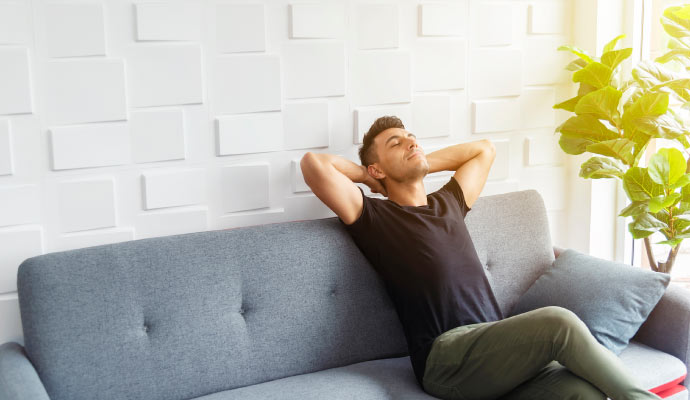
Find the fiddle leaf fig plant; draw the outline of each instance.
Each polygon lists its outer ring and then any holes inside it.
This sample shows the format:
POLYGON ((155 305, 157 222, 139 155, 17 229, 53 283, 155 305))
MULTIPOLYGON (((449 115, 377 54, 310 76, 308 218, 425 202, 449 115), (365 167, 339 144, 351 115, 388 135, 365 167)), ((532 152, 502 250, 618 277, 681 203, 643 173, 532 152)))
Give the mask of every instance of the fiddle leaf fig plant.
POLYGON ((595 154, 581 165, 579 176, 588 179, 619 179, 631 203, 619 212, 620 217, 633 217, 627 228, 635 239, 644 239, 650 264, 655 271, 670 273, 681 242, 690 235, 690 164, 683 152, 688 154, 690 129, 690 5, 666 8, 660 21, 671 38, 668 52, 654 60, 643 60, 636 65, 628 76, 623 76, 621 65, 632 53, 632 48, 615 49, 624 35, 620 35, 605 45, 599 58, 577 47, 568 45, 560 46, 558 50, 568 51, 578 57, 565 67, 572 72, 572 81, 579 84, 577 95, 553 106, 575 114, 556 128, 555 133, 560 133, 559 145, 566 154, 577 155, 587 152, 595 154), (662 138, 677 142, 682 151, 672 147, 659 149, 650 159, 647 167, 639 167, 640 159, 653 138, 662 138), (652 253, 649 237, 658 231, 667 239, 656 243, 671 246, 666 261, 656 261, 652 253))

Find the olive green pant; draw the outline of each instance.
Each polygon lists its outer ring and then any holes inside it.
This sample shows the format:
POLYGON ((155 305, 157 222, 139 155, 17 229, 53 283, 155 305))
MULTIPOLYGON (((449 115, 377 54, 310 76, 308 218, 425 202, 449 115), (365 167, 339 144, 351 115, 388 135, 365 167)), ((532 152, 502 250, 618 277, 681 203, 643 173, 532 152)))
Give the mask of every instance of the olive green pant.
POLYGON ((443 399, 472 400, 481 399, 523 400, 598 399, 626 400, 656 399, 660 397, 640 387, 618 357, 595 339, 585 324, 572 312, 564 308, 552 306, 542 308, 501 320, 461 326, 445 332, 435 339, 429 354, 423 379, 423 387, 428 394, 443 399))

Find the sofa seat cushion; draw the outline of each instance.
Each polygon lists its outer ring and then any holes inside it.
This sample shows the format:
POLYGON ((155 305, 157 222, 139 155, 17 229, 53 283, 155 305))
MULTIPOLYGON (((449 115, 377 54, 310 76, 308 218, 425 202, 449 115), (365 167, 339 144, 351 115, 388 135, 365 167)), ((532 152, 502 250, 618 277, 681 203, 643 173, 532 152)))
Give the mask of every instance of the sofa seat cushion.
POLYGON ((241 400, 256 399, 275 400, 370 399, 379 399, 432 400, 436 398, 425 393, 418 385, 411 366, 409 356, 402 357, 367 361, 346 366, 324 370, 312 373, 293 376, 249 386, 199 397, 194 400, 241 400))
POLYGON ((623 350, 619 356, 624 363, 629 369, 632 375, 640 382, 641 386, 649 389, 663 398, 670 399, 687 399, 687 390, 679 386, 681 385, 687 373, 687 369, 684 363, 678 358, 635 341, 631 341, 629 345, 623 350))
MULTIPOLYGON (((276 399, 286 400, 295 399, 410 399, 436 399, 424 392, 417 384, 410 363, 409 357, 401 357, 368 361, 312 373, 293 376, 249 386, 216 393, 196 398, 196 400, 276 399)), ((678 384, 687 372, 685 365, 675 357, 632 340, 619 356, 626 366, 643 387, 653 390, 663 398, 670 400, 687 400, 688 396, 687 391, 678 384)))

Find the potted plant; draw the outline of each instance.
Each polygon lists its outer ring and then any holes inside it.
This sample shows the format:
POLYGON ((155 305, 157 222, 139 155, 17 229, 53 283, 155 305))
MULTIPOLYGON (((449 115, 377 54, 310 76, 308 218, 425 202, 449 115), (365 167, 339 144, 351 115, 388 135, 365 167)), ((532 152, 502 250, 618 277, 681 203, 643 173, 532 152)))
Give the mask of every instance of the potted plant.
POLYGON ((632 48, 616 49, 616 44, 624 35, 618 36, 605 45, 600 58, 592 56, 582 49, 572 46, 562 46, 557 49, 571 52, 578 57, 565 68, 573 72, 572 81, 580 84, 576 96, 553 106, 575 114, 555 129, 560 134, 559 145, 565 153, 577 155, 587 152, 596 154, 581 165, 579 177, 593 179, 619 179, 631 203, 620 211, 619 216, 634 218, 627 226, 634 239, 644 238, 649 262, 654 271, 670 273, 682 241, 690 236, 690 164, 683 153, 688 154, 690 127, 690 5, 665 8, 661 22, 665 30, 670 36, 669 51, 654 61, 646 60, 639 62, 625 78, 621 70, 621 63, 631 55, 632 48), (638 166, 645 149, 653 138, 669 139, 679 143, 683 151, 673 148, 660 148, 651 158, 647 167, 638 166), (666 260, 657 262, 652 255, 649 236, 660 231, 666 239, 657 243, 671 246, 666 260))

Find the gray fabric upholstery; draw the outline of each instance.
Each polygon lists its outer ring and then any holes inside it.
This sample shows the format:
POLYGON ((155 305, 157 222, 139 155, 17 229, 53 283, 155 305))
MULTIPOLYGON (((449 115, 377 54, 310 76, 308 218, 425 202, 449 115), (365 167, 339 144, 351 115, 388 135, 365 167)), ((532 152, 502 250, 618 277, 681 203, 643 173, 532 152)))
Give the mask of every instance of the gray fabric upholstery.
POLYGON ((49 400, 48 395, 34 367, 26 356, 24 349, 19 343, 11 342, 6 342, 0 346, 0 400, 49 400))
MULTIPOLYGON (((287 386, 277 385, 272 389, 286 394, 301 387, 290 380, 314 381, 313 393, 321 393, 330 381, 341 382, 339 389, 328 389, 346 399, 354 389, 363 398, 425 398, 414 380, 401 325, 381 281, 336 218, 282 223, 144 239, 29 257, 19 267, 17 282, 26 356, 1 365, 2 373, 33 364, 52 400, 109 399, 183 400, 214 394, 220 399, 240 391, 246 394, 282 379, 287 386)), ((505 315, 554 258, 543 198, 534 189, 479 198, 465 220, 505 315)))
POLYGON ((632 341, 621 353, 619 356, 631 373, 644 388, 651 389, 655 388, 682 376, 687 373, 687 367, 681 360, 667 353, 652 348, 643 344, 632 341))
MULTIPOLYGON (((677 357, 686 365, 690 365, 690 290, 689 290, 671 281, 664 295, 633 338, 634 340, 677 357)), ((684 380, 684 386, 688 387, 690 383, 690 376, 684 380)))

